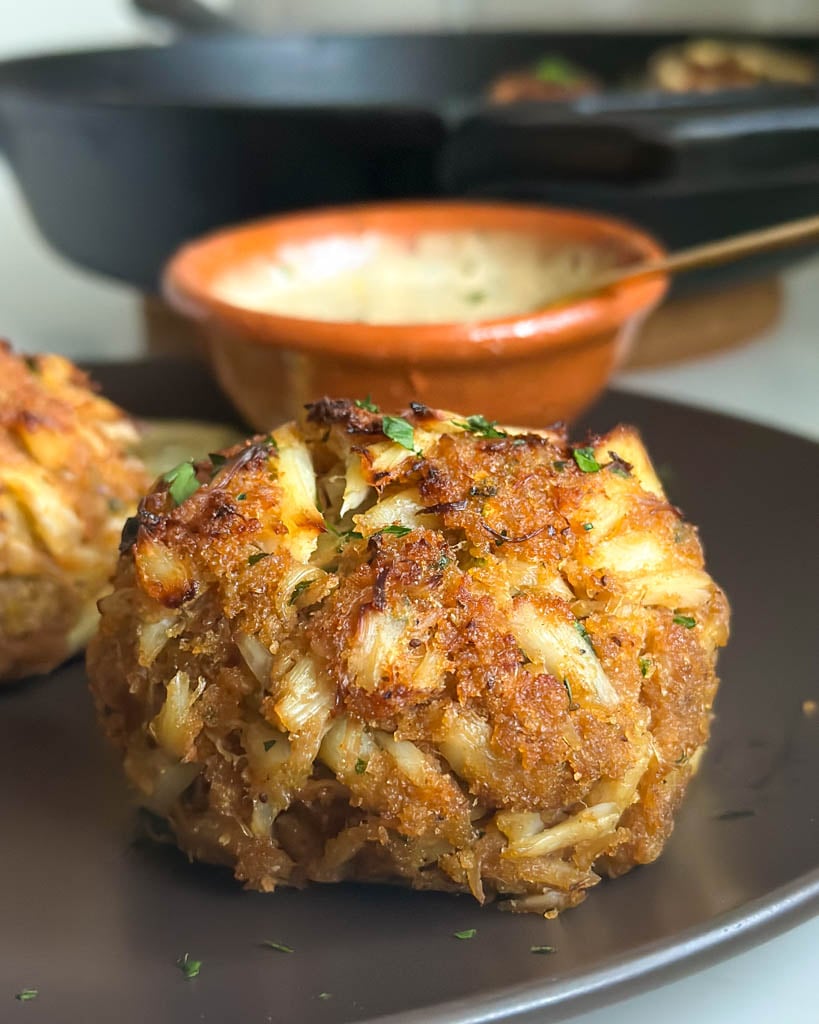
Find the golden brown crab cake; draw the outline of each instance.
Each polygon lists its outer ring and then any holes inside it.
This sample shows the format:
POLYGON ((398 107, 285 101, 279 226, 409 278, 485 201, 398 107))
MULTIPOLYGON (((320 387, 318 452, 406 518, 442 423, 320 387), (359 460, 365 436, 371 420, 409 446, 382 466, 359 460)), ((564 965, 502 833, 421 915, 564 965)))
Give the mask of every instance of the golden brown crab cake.
POLYGON ((308 407, 305 417, 208 462, 181 464, 145 500, 127 528, 113 593, 102 602, 101 629, 88 651, 91 684, 103 728, 123 754, 126 772, 144 804, 168 819, 182 848, 198 858, 227 864, 252 888, 348 879, 398 881, 420 888, 470 891, 479 900, 500 896, 510 908, 548 913, 577 904, 603 871, 618 873, 657 856, 672 829, 672 817, 707 738, 716 686, 715 653, 728 637, 728 608, 724 595, 705 572, 697 533, 667 501, 637 433, 626 426, 574 447, 561 430, 524 431, 415 405, 400 416, 382 415, 372 404, 324 399, 308 407))
POLYGON ((491 82, 488 98, 491 104, 501 105, 523 102, 567 102, 582 96, 599 92, 601 88, 600 80, 588 71, 557 55, 546 55, 533 65, 503 73, 491 82))
POLYGON ((118 408, 94 392, 86 376, 67 360, 54 354, 22 358, 0 341, 0 681, 50 670, 84 645, 97 620, 96 602, 114 569, 122 522, 133 510, 148 481, 141 462, 130 453, 138 440, 133 425, 118 408))
POLYGON ((745 40, 722 40, 705 38, 690 40, 682 44, 662 49, 650 59, 648 70, 649 85, 670 92, 706 92, 773 85, 808 86, 817 81, 817 66, 815 61, 805 54, 760 42, 745 40))

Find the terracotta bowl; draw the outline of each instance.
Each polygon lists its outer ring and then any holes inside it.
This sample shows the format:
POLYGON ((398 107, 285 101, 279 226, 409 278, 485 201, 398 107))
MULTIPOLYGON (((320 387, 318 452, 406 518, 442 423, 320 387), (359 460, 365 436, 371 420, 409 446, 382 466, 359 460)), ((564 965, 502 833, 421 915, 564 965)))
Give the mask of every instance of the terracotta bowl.
POLYGON ((500 319, 413 325, 383 325, 298 318, 247 308, 218 297, 214 285, 227 273, 265 258, 275 260, 279 248, 329 238, 344 240, 368 231, 406 238, 426 231, 489 231, 518 232, 548 240, 602 247, 611 263, 625 263, 664 255, 658 243, 632 226, 599 215, 515 204, 427 201, 364 205, 279 216, 217 231, 180 249, 167 266, 163 282, 168 300, 183 312, 204 322, 215 372, 224 389, 251 425, 262 430, 297 413, 304 403, 321 396, 358 397, 369 395, 385 409, 398 409, 412 400, 520 425, 540 425, 573 418, 596 398, 617 366, 624 360, 644 319, 663 296, 668 282, 657 279, 619 285, 603 293, 500 319))

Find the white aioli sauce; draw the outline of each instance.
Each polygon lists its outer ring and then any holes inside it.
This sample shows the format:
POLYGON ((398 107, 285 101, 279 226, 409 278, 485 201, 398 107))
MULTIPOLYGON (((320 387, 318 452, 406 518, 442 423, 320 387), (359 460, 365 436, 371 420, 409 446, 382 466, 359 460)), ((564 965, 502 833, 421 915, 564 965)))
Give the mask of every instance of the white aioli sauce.
POLYGON ((259 258, 232 269, 216 281, 214 289, 219 298, 245 308, 300 318, 376 324, 420 324, 495 319, 532 311, 582 289, 597 273, 616 262, 612 251, 587 245, 550 242, 517 233, 489 231, 427 232, 403 238, 374 232, 353 236, 339 236, 279 248, 270 258, 259 258))

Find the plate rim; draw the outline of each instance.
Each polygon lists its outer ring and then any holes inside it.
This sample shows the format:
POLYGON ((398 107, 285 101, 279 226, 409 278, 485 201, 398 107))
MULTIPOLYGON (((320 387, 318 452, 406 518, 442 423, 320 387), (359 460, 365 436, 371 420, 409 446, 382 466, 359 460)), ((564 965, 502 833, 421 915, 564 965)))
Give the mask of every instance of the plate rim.
POLYGON ((486 1024, 527 1019, 524 1015, 555 1010, 560 1016, 541 1017, 543 1024, 565 1018, 571 1014, 591 1010, 605 1002, 617 1002, 718 963, 790 930, 819 912, 819 871, 818 867, 754 900, 747 901, 703 923, 609 959, 601 966, 588 971, 581 970, 549 982, 536 981, 499 989, 487 997, 468 996, 408 1011, 364 1019, 360 1024, 486 1024))

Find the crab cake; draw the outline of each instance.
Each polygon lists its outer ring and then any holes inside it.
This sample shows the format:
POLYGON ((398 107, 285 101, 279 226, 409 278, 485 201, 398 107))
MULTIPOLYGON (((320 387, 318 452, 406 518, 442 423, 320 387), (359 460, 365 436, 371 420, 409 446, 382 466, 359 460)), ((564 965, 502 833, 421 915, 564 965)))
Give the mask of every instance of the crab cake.
POLYGON ((121 525, 148 483, 142 463, 129 453, 138 440, 133 426, 119 409, 93 391, 86 376, 61 356, 47 355, 25 358, 14 354, 6 343, 0 343, 0 681, 50 670, 83 646, 96 625, 96 603, 114 568, 121 525))
POLYGON ((492 81, 489 91, 489 103, 500 105, 522 102, 566 102, 582 96, 599 92, 601 87, 599 80, 589 72, 556 55, 546 55, 533 66, 504 73, 492 81))
POLYGON ((623 426, 575 447, 561 431, 523 431, 416 405, 400 416, 382 415, 371 403, 324 400, 309 406, 304 418, 206 462, 180 464, 146 497, 125 531, 114 591, 101 602, 101 628, 89 649, 89 675, 102 727, 123 755, 126 772, 144 805, 168 819, 180 846, 192 857, 227 865, 252 889, 349 879, 398 882, 419 888, 471 892, 480 902, 499 896, 507 908, 552 913, 580 902, 603 873, 618 874, 658 856, 672 829, 673 817, 707 739, 717 682, 714 659, 728 632, 727 600, 705 570, 697 533, 668 502, 635 430, 623 426))
POLYGON ((650 86, 673 92, 706 92, 771 85, 796 85, 809 86, 817 80, 817 66, 813 59, 800 53, 759 42, 706 39, 696 39, 660 51, 650 59, 648 70, 650 86))

